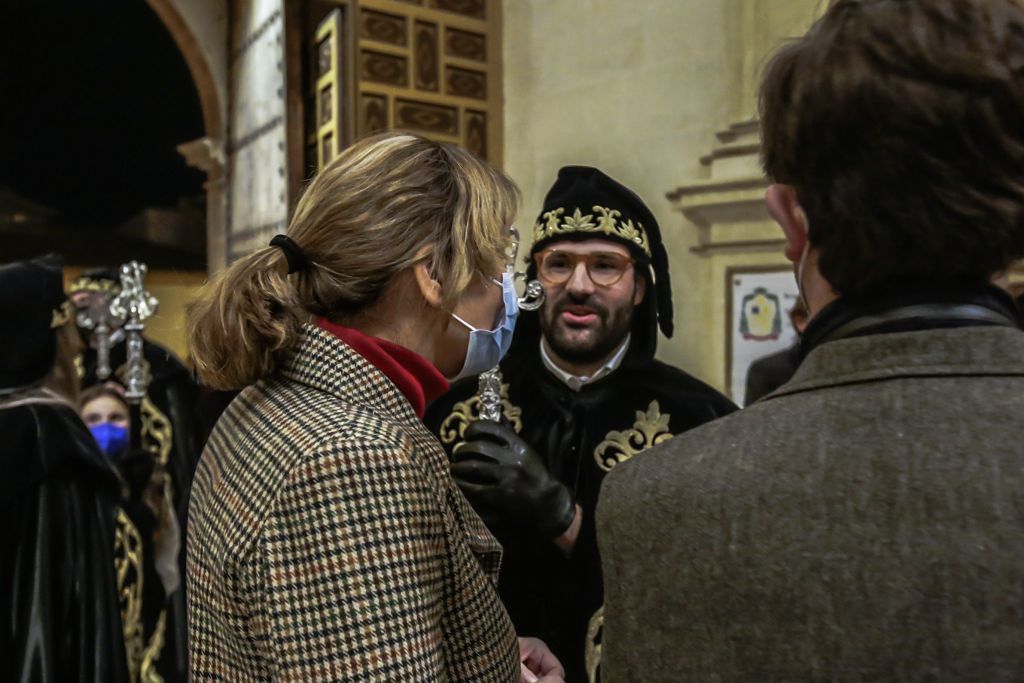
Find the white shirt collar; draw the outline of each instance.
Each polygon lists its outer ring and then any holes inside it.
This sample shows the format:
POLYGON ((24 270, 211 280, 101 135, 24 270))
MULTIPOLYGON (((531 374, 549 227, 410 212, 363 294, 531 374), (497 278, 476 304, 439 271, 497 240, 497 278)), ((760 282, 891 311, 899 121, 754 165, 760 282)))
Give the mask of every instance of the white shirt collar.
POLYGON ((548 371, 564 383, 572 390, 577 392, 585 385, 598 381, 616 370, 621 364, 628 350, 630 342, 630 334, 625 339, 608 361, 591 376, 579 376, 568 373, 556 365, 547 352, 546 343, 542 337, 540 344, 540 352, 543 363, 548 371))

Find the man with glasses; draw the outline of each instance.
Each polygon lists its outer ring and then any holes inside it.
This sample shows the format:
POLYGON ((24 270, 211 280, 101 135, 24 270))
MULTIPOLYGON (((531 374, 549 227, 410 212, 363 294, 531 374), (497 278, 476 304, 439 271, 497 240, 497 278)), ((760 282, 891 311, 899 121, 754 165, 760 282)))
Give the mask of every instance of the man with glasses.
POLYGON ((655 218, 636 194, 595 168, 565 167, 548 194, 534 231, 528 274, 543 283, 548 297, 539 312, 521 312, 512 351, 501 367, 503 424, 480 422, 476 377, 461 381, 427 411, 427 421, 452 455, 454 477, 506 550, 498 588, 518 630, 536 632, 563 662, 569 683, 596 680, 600 660, 603 611, 602 581, 593 514, 605 474, 655 444, 736 409, 724 396, 684 372, 654 359, 658 329, 671 338, 673 327, 668 261, 655 218))

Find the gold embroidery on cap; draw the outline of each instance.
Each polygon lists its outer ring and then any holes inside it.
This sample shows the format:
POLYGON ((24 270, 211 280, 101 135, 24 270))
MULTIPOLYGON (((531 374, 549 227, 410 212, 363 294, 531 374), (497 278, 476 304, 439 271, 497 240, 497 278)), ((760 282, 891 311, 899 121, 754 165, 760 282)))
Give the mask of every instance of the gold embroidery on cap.
POLYGON ((70 286, 68 291, 73 293, 82 292, 97 292, 107 294, 118 294, 121 289, 120 284, 113 280, 105 279, 94 279, 82 276, 76 279, 70 286))
POLYGON ((558 208, 544 213, 534 228, 534 241, 565 234, 582 232, 606 234, 624 239, 638 246, 650 257, 651 252, 646 233, 641 223, 634 223, 632 219, 622 220, 620 211, 596 205, 591 208, 598 215, 595 223, 593 214, 585 214, 578 208, 568 217, 564 208, 558 208))

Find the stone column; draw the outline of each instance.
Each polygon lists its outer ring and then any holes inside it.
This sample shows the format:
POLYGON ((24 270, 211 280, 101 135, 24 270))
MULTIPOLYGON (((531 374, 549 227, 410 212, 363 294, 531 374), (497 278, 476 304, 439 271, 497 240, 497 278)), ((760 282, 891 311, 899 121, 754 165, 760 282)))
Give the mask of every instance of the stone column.
POLYGON ((226 211, 224 170, 225 162, 224 143, 220 140, 208 137, 204 137, 180 145, 176 148, 190 166, 200 169, 208 175, 204 185, 207 195, 207 272, 211 274, 226 266, 225 209, 226 211))

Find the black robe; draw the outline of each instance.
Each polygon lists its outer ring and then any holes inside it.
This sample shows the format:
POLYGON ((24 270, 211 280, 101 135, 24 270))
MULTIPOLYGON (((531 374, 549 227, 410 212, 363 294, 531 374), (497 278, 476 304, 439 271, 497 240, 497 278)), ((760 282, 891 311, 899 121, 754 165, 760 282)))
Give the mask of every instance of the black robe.
MULTIPOLYGON (((179 558, 180 587, 166 599, 157 599, 158 592, 152 581, 148 582, 144 609, 145 637, 148 646, 157 647, 162 642, 156 664, 157 670, 167 683, 185 682, 188 673, 185 611, 185 555, 188 505, 192 480, 202 447, 201 432, 196 413, 200 390, 188 370, 174 354, 158 344, 144 340, 143 352, 148 383, 147 392, 148 405, 143 404, 143 446, 159 460, 172 479, 173 500, 181 535, 179 558), (162 634, 158 625, 162 616, 162 634)), ((122 341, 110 349, 111 380, 125 383, 126 342, 122 341)), ((141 530, 147 532, 146 544, 149 549, 155 520, 148 519, 144 504, 132 504, 130 512, 141 530)), ((83 356, 84 376, 82 386, 87 387, 97 383, 95 350, 89 349, 83 356)), ((147 553, 150 563, 145 574, 155 576, 152 564, 152 553, 147 553)), ((136 502, 141 491, 135 490, 131 499, 136 502)))
POLYGON ((0 461, 4 475, 0 479, 0 585, 2 625, 0 629, 0 680, 40 683, 119 683, 129 680, 119 590, 115 568, 115 537, 127 533, 119 506, 121 483, 113 467, 100 452, 92 436, 70 405, 46 399, 0 407, 0 461))
MULTIPOLYGON (((523 349, 502 364, 503 382, 508 385, 508 400, 503 405, 505 418, 545 460, 550 472, 571 489, 583 511, 581 530, 573 551, 566 556, 552 541, 538 541, 509 528, 491 528, 505 550, 498 589, 520 635, 541 637, 566 667, 568 683, 588 681, 588 658, 592 669, 599 652, 603 585, 593 516, 603 478, 613 467, 658 442, 736 410, 734 405, 717 391, 680 370, 657 361, 628 354, 617 371, 575 392, 543 366, 538 347, 523 349)), ((478 416, 479 406, 473 399, 477 391, 476 377, 455 383, 450 392, 429 407, 425 420, 450 453, 465 427, 478 416)))

